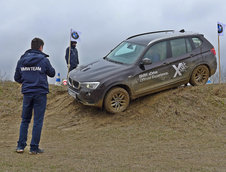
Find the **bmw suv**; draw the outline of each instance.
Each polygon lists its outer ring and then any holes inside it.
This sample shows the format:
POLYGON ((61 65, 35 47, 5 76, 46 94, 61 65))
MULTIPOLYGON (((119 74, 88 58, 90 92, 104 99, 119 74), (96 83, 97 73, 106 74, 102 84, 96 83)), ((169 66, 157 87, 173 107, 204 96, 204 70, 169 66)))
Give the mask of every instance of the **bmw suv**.
POLYGON ((132 36, 123 41, 102 59, 100 59, 85 66, 80 66, 69 73, 68 82, 68 93, 80 102, 86 105, 90 105, 100 107, 104 107, 109 113, 115 113, 124 111, 132 100, 145 95, 189 83, 194 86, 207 84, 208 78, 216 72, 217 65, 216 58, 216 53, 212 44, 201 34, 191 32, 166 30, 164 31, 160 31, 144 33, 132 36))

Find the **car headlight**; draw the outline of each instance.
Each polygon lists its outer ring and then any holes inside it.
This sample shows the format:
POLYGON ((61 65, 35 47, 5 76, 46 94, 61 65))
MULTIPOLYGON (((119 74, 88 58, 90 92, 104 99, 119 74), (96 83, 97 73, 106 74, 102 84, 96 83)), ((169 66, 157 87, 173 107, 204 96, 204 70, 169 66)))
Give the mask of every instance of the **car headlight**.
POLYGON ((99 86, 100 82, 84 82, 80 83, 80 86, 84 88, 93 89, 95 89, 99 86))

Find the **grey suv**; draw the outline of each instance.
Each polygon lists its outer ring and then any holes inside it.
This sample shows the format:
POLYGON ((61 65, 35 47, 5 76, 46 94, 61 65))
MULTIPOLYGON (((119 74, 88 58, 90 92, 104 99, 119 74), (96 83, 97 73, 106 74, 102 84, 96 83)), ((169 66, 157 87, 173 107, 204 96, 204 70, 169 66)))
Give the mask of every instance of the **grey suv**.
POLYGON ((117 46, 106 56, 104 58, 84 66, 79 67, 69 73, 68 82, 68 90, 69 94, 79 101, 86 105, 91 105, 99 107, 104 107, 108 112, 115 113, 123 111, 128 107, 130 100, 152 93, 189 83, 192 85, 205 85, 209 77, 215 73, 217 66, 215 50, 213 46, 203 35, 182 30, 178 32, 171 30, 163 31, 150 32, 132 36, 122 42, 117 46))

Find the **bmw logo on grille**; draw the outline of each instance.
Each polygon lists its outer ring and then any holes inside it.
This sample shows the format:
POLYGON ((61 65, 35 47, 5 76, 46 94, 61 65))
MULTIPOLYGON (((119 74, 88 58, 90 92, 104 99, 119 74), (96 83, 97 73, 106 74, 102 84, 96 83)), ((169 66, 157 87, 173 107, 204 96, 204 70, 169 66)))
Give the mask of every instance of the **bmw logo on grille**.
POLYGON ((72 31, 71 36, 73 39, 78 39, 79 37, 78 33, 77 32, 73 32, 72 31))
POLYGON ((223 26, 220 24, 218 24, 218 32, 219 34, 223 33, 223 26))

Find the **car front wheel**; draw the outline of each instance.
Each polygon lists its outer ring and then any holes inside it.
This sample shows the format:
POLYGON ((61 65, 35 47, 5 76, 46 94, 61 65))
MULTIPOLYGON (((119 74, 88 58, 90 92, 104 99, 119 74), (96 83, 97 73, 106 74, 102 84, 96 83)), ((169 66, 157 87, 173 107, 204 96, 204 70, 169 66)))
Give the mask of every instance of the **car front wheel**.
POLYGON ((190 80, 190 84, 194 86, 196 86, 205 85, 208 80, 209 76, 209 71, 208 67, 204 65, 199 65, 201 66, 197 66, 192 73, 191 79, 190 80))
POLYGON ((120 87, 114 87, 116 88, 112 88, 107 94, 105 98, 104 105, 106 110, 111 113, 116 113, 124 111, 128 106, 130 101, 130 98, 128 92, 124 89, 120 87))

